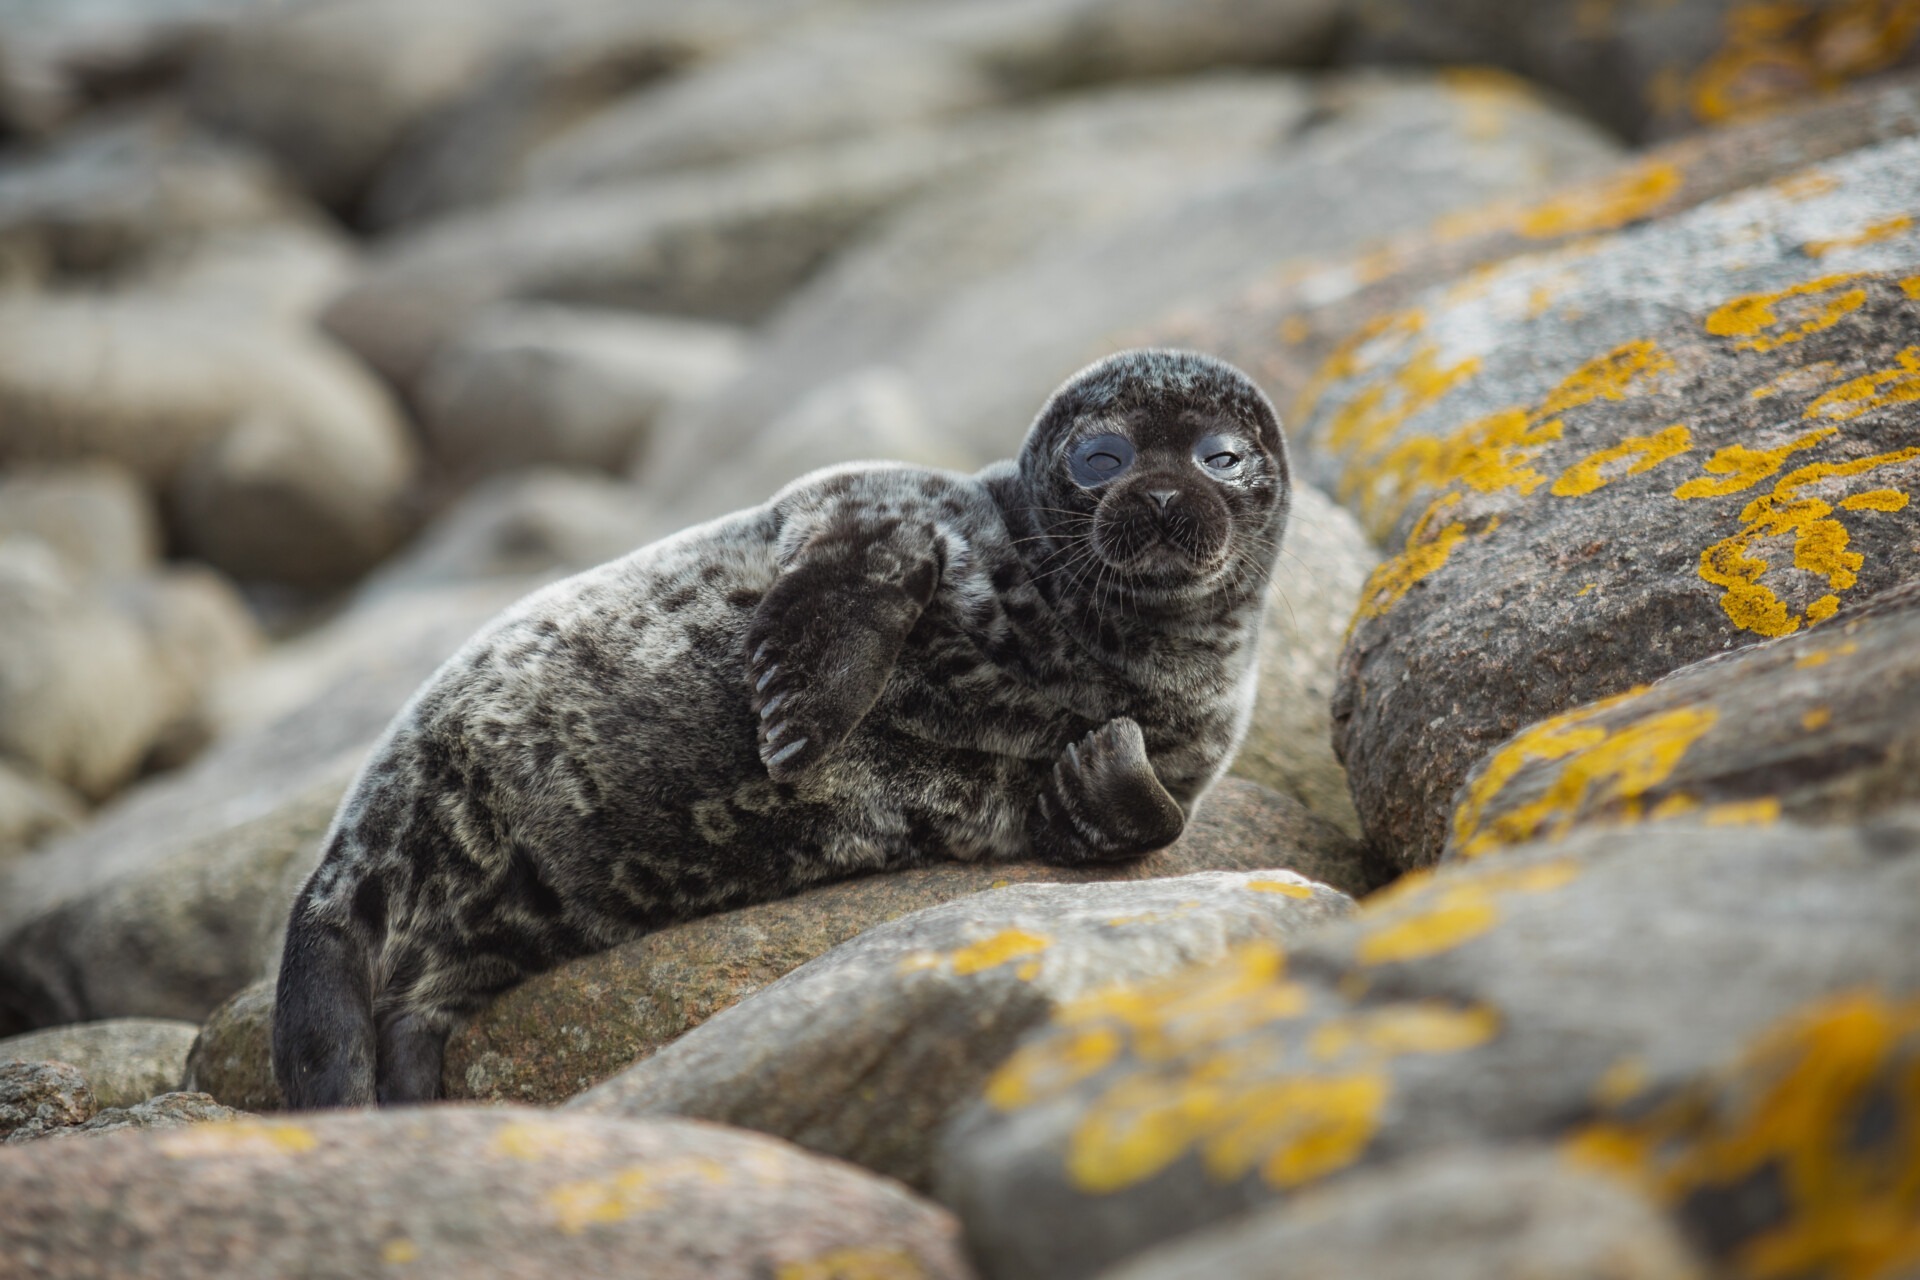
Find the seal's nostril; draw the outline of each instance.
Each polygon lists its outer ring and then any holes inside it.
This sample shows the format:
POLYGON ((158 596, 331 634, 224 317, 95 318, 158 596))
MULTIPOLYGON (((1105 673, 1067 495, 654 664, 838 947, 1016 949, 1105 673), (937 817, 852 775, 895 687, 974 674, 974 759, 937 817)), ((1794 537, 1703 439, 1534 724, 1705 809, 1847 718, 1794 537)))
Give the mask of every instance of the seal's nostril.
POLYGON ((1158 490, 1149 492, 1149 496, 1157 503, 1160 510, 1164 511, 1178 495, 1178 490, 1158 490))

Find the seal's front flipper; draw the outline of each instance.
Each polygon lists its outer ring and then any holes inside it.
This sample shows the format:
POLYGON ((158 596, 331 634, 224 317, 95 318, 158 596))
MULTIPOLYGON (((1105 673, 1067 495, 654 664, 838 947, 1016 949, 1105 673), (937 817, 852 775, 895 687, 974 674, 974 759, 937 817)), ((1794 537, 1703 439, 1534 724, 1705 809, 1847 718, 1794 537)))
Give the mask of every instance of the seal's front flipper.
POLYGON ((933 596, 941 571, 940 547, 932 525, 900 520, 865 521, 845 516, 826 522, 799 550, 758 606, 745 643, 752 706, 758 718, 759 754, 774 782, 796 782, 843 741, 875 703, 892 672, 906 637, 933 596))
POLYGON ((1066 749, 1028 814, 1028 830, 1035 857, 1060 866, 1138 858, 1171 844, 1183 831, 1185 814, 1153 772, 1139 724, 1125 717, 1111 720, 1066 749))

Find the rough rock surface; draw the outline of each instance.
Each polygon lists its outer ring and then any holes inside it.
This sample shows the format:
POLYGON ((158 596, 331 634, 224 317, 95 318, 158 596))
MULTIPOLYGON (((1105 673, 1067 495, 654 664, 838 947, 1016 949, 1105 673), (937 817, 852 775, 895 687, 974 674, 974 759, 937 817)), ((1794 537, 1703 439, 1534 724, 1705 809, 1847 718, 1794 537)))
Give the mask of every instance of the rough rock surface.
POLYGON ((1022 885, 928 909, 870 929, 713 1018, 659 1053, 579 1097, 572 1106, 626 1116, 677 1114, 768 1132, 923 1188, 930 1184, 932 1150, 938 1129, 975 1094, 1024 1033, 1046 1020, 1062 1003, 1096 990, 1164 975, 1186 965, 1217 961, 1236 943, 1260 939, 1282 943, 1315 923, 1336 918, 1352 906, 1346 896, 1288 872, 1213 873, 1109 885, 1022 885))
POLYGON ((40 1137, 59 1138, 123 1133, 136 1130, 174 1130, 205 1123, 215 1123, 239 1119, 242 1113, 219 1103, 203 1093, 174 1091, 159 1094, 136 1104, 103 1108, 83 1123, 46 1130, 40 1137))
POLYGON ((1907 1103, 1872 1110, 1875 1073, 1916 1018, 1920 955, 1906 941, 1920 925, 1920 810, 1873 829, 1720 829, 1674 824, 1587 833, 1408 878, 1357 913, 1280 949, 1253 943, 1225 964, 1065 1006, 1051 1028, 1028 1039, 948 1131, 938 1193, 961 1214, 981 1270, 997 1278, 1088 1275, 1131 1253, 1347 1174, 1460 1144, 1576 1139, 1601 1108, 1631 1117, 1707 1080, 1744 1050, 1787 1025, 1822 1026, 1791 1095, 1803 1104, 1745 1109, 1748 1126, 1707 1127, 1697 1164, 1644 1147, 1645 1157, 1675 1171, 1659 1202, 1682 1207, 1722 1257, 1769 1236, 1789 1241, 1805 1274, 1839 1274, 1850 1231, 1885 1236, 1888 1206, 1912 1191, 1914 1148, 1891 1154, 1907 1103), (1776 1157, 1830 1159, 1831 1179, 1790 1180, 1763 1206, 1736 1193, 1776 1157), (1842 1202, 1855 1186, 1873 1190, 1852 1209, 1842 1202), (1690 1189, 1711 1187, 1718 1199, 1688 1200, 1690 1189))
POLYGON ((605 1276, 640 1265, 661 1280, 754 1280, 769 1276, 909 1275, 942 1280, 967 1278, 950 1216, 886 1181, 767 1138, 691 1122, 555 1116, 526 1109, 438 1108, 220 1124, 118 1136, 111 1141, 23 1145, 0 1151, 0 1245, 8 1258, 43 1276, 199 1277, 289 1274, 349 1280, 412 1264, 430 1273, 483 1277, 542 1275, 605 1276))
POLYGON ((1260 639, 1260 685, 1247 737, 1231 768, 1233 773, 1290 795, 1348 832, 1359 831, 1344 771, 1332 750, 1329 710, 1348 625, 1368 577, 1380 559, 1352 516, 1311 485, 1296 479, 1286 534, 1271 586, 1260 639))
POLYGON ((1920 392, 1920 244, 1908 217, 1920 139, 1872 147, 1804 175, 1807 185, 1759 188, 1590 245, 1508 263, 1386 319, 1358 338, 1304 423, 1305 451, 1340 459, 1342 495, 1394 552, 1367 584, 1334 705, 1335 736, 1368 837, 1405 867, 1437 858, 1452 790, 1483 752, 1527 723, 1629 688, 1721 650, 1823 623, 1845 603, 1909 579, 1919 511, 1907 494, 1920 474, 1920 431, 1910 407, 1920 392))
POLYGON ((498 471, 542 463, 619 471, 644 444, 656 421, 677 403, 702 396, 735 374, 743 363, 746 341, 741 331, 725 326, 610 311, 518 304, 484 310, 441 349, 426 372, 420 388, 423 422, 432 449, 447 467, 466 473, 498 471))
POLYGON ((0 1062, 66 1062, 86 1077, 101 1108, 126 1108, 177 1088, 183 1075, 187 1053, 199 1031, 191 1022, 144 1018, 129 1018, 63 1026, 0 1040, 0 1062))
POLYGON ((1381 1280, 1519 1280, 1527 1276, 1558 1280, 1692 1280, 1701 1274, 1699 1261, 1663 1214, 1630 1187, 1547 1150, 1454 1149, 1394 1164, 1236 1222, 1198 1233, 1102 1274, 1101 1280, 1189 1280, 1194 1277, 1347 1276, 1381 1280))
MULTIPOLYGON (((1290 869, 1317 881, 1357 892, 1366 886, 1354 841, 1290 799, 1238 779, 1226 779, 1210 793, 1190 830, 1176 845, 1137 863, 1098 869, 1072 870, 1035 864, 950 864, 867 877, 675 925, 616 949, 567 963, 504 994, 449 1043, 442 1087, 450 1098, 555 1103, 605 1079, 802 964, 872 927, 915 911, 1008 884, 1150 879, 1217 870, 1290 869)), ((256 1111, 280 1107, 268 1050, 273 1001, 270 982, 252 985, 210 1016, 190 1059, 188 1081, 230 1104, 256 1111)))
POLYGON ((1350 57, 1483 63, 1505 67, 1560 89, 1631 137, 1641 139, 1765 115, 1794 99, 1831 92, 1853 80, 1920 60, 1920 21, 1907 5, 1845 0, 1780 5, 1758 0, 1698 0, 1683 4, 1652 0, 1596 5, 1578 0, 1370 0, 1353 8, 1360 26, 1347 51, 1350 57))
POLYGON ((87 1080, 78 1069, 64 1062, 0 1062, 0 1140, 31 1139, 58 1128, 81 1124, 96 1112, 97 1104, 87 1080))
POLYGON ((1651 818, 1696 814, 1711 822, 1738 824, 1853 822, 1899 804, 1920 802, 1920 581, 1871 598, 1824 627, 1685 666, 1650 687, 1589 705, 1531 726, 1484 757, 1460 789, 1450 826, 1447 856, 1475 857, 1509 845, 1593 825, 1626 826, 1651 818))

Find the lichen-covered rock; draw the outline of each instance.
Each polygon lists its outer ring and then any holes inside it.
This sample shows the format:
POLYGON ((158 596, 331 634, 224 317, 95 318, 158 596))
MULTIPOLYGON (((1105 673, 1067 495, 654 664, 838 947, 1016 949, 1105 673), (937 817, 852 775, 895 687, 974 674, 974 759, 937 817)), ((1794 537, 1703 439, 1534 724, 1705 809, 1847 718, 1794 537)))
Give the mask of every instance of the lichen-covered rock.
POLYGON ((105 1107, 79 1125, 49 1129, 41 1137, 58 1138, 115 1134, 138 1130, 173 1130, 206 1123, 218 1123, 240 1119, 243 1113, 219 1103, 204 1093, 169 1091, 132 1105, 105 1107))
POLYGON ((747 344, 741 330, 712 324, 591 309, 519 304, 485 310, 438 351, 419 388, 424 427, 433 450, 447 468, 466 475, 543 464, 620 470, 645 443, 656 421, 676 403, 704 395, 739 371, 747 344))
POLYGON ((1652 685, 1535 723, 1485 757, 1460 788, 1450 826, 1447 855, 1469 857, 1587 826, 1628 826, 1649 819, 1688 815, 1724 824, 1854 822, 1897 804, 1920 800, 1920 581, 1870 599, 1824 627, 1686 666, 1652 685))
POLYGON ((972 1098, 1025 1032, 1045 1021, 1062 1003, 1117 984, 1157 977, 1187 965, 1221 959, 1235 943, 1259 939, 1281 942, 1350 908, 1347 896, 1287 872, 1214 873, 1132 883, 1016 886, 928 909, 864 932, 698 1027, 657 1054, 574 1100, 584 1110, 631 1116, 677 1114, 756 1129, 924 1188, 930 1182, 932 1149, 938 1129, 972 1098))
POLYGON ((1674 1226, 1648 1199, 1620 1181, 1547 1150, 1467 1148, 1409 1159, 1153 1250, 1101 1276, 1101 1280, 1251 1280, 1272 1276, 1348 1276, 1379 1280, 1517 1280, 1526 1276, 1557 1280, 1697 1280, 1703 1269, 1674 1226))
POLYGON ((1260 637, 1258 697, 1247 735, 1231 772, 1290 795, 1351 834, 1360 830, 1343 769, 1331 746, 1330 706, 1347 628, 1368 577, 1380 560, 1353 517, 1307 482, 1296 480, 1283 548, 1274 571, 1260 637))
POLYGON ((1287 78, 1173 84, 1060 107, 1029 152, 956 191, 932 191, 823 269, 769 323, 767 340, 743 378, 675 420, 646 480, 664 495, 697 492, 711 448, 748 449, 770 420, 826 375, 882 363, 907 377, 938 436, 979 464, 1011 454, 1046 395, 1077 367, 1124 346, 1189 299, 1239 292, 1251 274, 1294 259, 1327 257, 1487 199, 1521 195, 1584 173, 1616 156, 1615 144, 1514 84, 1427 76, 1370 74, 1328 78, 1309 87, 1287 78), (1157 112, 1166 118, 1159 127, 1122 127, 1157 112))
POLYGON ((199 1031, 191 1022, 145 1018, 128 1018, 62 1026, 0 1040, 0 1063, 66 1062, 86 1076, 100 1107, 126 1108, 177 1088, 182 1078, 188 1051, 199 1031))
POLYGON ((391 547, 403 528, 400 501, 414 464, 409 440, 389 397, 341 352, 314 335, 229 311, 158 300, 28 297, 0 301, 0 465, 105 456, 132 469, 165 498, 188 549, 239 576, 324 586, 352 577, 391 547))
MULTIPOLYGON (((1245 1211, 1419 1152, 1565 1138, 1605 1107, 1625 1114, 1702 1082, 1799 1007, 1909 1009, 1920 984, 1920 810, 1879 828, 1726 830, 1664 822, 1622 832, 1594 831, 1407 878, 1356 913, 1280 948, 1252 943, 1224 964, 1069 1004, 1017 1050, 945 1136, 937 1189, 960 1213, 983 1272, 998 1279, 1088 1276, 1113 1261, 1245 1211)), ((1884 1126, 1903 1124, 1905 1100, 1874 1112, 1858 1076, 1812 1074, 1834 1087, 1798 1085, 1772 1114, 1835 1162, 1825 1187, 1782 1184, 1787 1213, 1820 1213, 1797 1270, 1835 1275, 1851 1232, 1875 1233, 1888 1221, 1878 1187, 1912 1187, 1911 1143, 1895 1166, 1882 1153, 1884 1126), (1854 1185, 1877 1189, 1852 1210, 1833 1202, 1854 1185)), ((1764 1157, 1732 1143, 1716 1149, 1759 1178, 1764 1157)), ((1876 1054, 1887 1041, 1835 1040, 1835 1052, 1876 1054)), ((1679 1160, 1671 1167, 1713 1185, 1718 1172, 1679 1160)))
POLYGON ((1581 0, 1370 0, 1355 7, 1359 22, 1347 53, 1356 58, 1499 65, 1558 88, 1629 136, 1644 139, 1766 114, 1797 98, 1831 92, 1853 80, 1920 60, 1920 16, 1899 0, 1821 0, 1783 5, 1760 0, 1637 0, 1597 5, 1581 0))
POLYGON ((1674 218, 1551 254, 1513 260, 1381 321, 1356 337, 1301 424, 1306 451, 1338 460, 1341 495, 1393 552, 1371 579, 1358 611, 1334 708, 1335 736, 1368 837, 1405 868, 1437 858, 1453 789, 1485 751, 1526 724, 1647 681, 1703 656, 1821 623, 1849 601, 1909 579, 1919 511, 1907 494, 1920 472, 1920 426, 1910 408, 1920 390, 1920 232, 1910 222, 1920 139, 1873 146, 1784 183, 1718 200, 1674 218))
POLYGON ((97 1103, 85 1076, 74 1066, 61 1062, 0 1062, 0 1141, 26 1140, 40 1136, 51 1130, 83 1123, 97 1111, 97 1103))
POLYGON ((954 1280, 969 1277, 950 1216, 886 1181, 764 1137, 692 1122, 553 1115, 525 1109, 436 1108, 235 1122, 115 1136, 111 1141, 25 1144, 0 1150, 0 1248, 9 1260, 46 1277, 209 1277, 277 1274, 352 1280, 401 1267, 479 1278, 537 1275, 597 1276, 638 1269, 661 1280, 760 1280, 764 1277, 899 1275, 954 1280))
POLYGON ((158 557, 161 538, 158 516, 151 495, 124 469, 97 462, 71 466, 19 469, 0 476, 0 537, 27 536, 37 538, 56 552, 71 571, 108 580, 135 576, 152 566, 158 557))
MULTIPOLYGON (((560 966, 505 993, 449 1042, 442 1087, 451 1098, 548 1103, 563 1100, 612 1075, 790 971, 874 926, 928 907, 1009 884, 1149 879, 1213 870, 1244 871, 1284 868, 1355 893, 1367 885, 1354 841, 1290 799, 1241 780, 1227 778, 1210 793, 1190 829, 1175 845, 1136 863, 1071 870, 1034 864, 946 864, 872 876, 673 925, 621 947, 560 966)), ((210 1016, 191 1057, 188 1080, 226 1102, 253 1111, 280 1107, 268 1051, 273 1000, 270 981, 250 987, 210 1016)))

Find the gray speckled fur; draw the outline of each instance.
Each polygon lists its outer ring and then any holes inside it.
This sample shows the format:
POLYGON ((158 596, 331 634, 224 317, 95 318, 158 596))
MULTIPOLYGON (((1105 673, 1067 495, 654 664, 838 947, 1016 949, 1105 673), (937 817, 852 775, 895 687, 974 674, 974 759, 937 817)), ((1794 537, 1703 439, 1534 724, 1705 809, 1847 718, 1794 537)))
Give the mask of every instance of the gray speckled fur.
POLYGON ((1131 352, 1083 370, 1043 407, 1018 460, 969 476, 881 463, 807 475, 761 506, 693 528, 529 596, 475 636, 404 707, 350 791, 290 921, 275 1030, 275 1070, 295 1107, 434 1097, 447 1030, 524 976, 665 924, 861 872, 934 861, 1037 857, 1063 862, 1138 855, 1165 844, 1232 756, 1251 708, 1257 622, 1287 513, 1288 471, 1278 424, 1263 395, 1231 367, 1189 353, 1131 352), (1090 430, 1128 430, 1142 445, 1141 477, 1084 490, 1067 476, 1066 449, 1090 430), (1196 559, 1186 578, 1136 577, 1109 562, 1154 527, 1196 559), (1251 443, 1244 476, 1228 492, 1187 459, 1199 434, 1225 427, 1251 443), (1173 516, 1142 514, 1157 465, 1190 495, 1173 516), (801 761, 777 754, 789 714, 818 742, 801 761))

